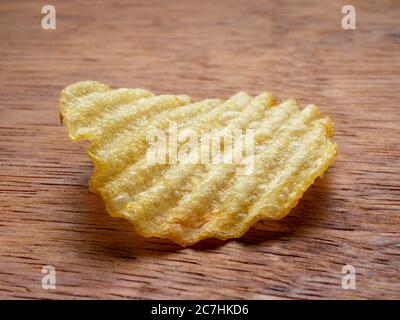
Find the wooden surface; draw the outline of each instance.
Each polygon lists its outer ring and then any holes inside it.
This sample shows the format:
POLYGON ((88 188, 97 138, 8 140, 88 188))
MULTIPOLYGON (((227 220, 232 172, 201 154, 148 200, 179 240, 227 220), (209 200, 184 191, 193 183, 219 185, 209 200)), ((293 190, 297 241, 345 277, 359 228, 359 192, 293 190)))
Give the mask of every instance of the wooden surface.
POLYGON ((357 30, 341 29, 341 1, 141 1, 52 1, 57 11, 57 30, 41 30, 41 1, 0 1, 0 298, 339 298, 400 298, 400 128, 400 1, 350 1, 357 8, 357 30), (99 196, 89 193, 87 184, 93 166, 84 152, 85 144, 71 144, 58 118, 58 94, 64 86, 83 79, 99 80, 115 87, 143 87, 158 93, 186 93, 197 99, 211 96, 226 97, 242 89, 254 94, 266 89, 280 98, 293 97, 303 103, 315 103, 335 121, 339 156, 323 178, 310 188, 296 209, 282 221, 256 224, 242 239, 225 242, 210 239, 185 250, 167 241, 143 238, 135 234, 128 222, 107 216, 99 196), (44 290, 41 286, 43 265, 53 265, 56 269, 57 290, 44 290), (356 267, 356 290, 341 289, 342 267, 347 264, 356 267))

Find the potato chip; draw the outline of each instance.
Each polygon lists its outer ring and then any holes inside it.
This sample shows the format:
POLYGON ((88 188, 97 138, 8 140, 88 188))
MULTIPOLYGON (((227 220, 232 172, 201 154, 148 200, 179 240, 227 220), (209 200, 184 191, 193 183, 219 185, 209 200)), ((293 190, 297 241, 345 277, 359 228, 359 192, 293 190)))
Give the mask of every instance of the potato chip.
POLYGON ((125 218, 133 224, 138 233, 146 237, 156 237, 169 239, 183 246, 191 245, 205 238, 225 239, 239 237, 256 221, 268 219, 281 219, 293 208, 306 190, 328 167, 336 156, 337 146, 332 140, 333 125, 329 118, 320 116, 316 106, 310 104, 301 110, 294 100, 287 100, 277 104, 267 91, 255 97, 241 91, 225 101, 218 99, 208 99, 193 103, 188 95, 156 95, 144 89, 111 89, 106 85, 93 81, 84 81, 65 87, 60 96, 60 116, 67 129, 72 140, 90 139, 88 153, 95 166, 90 182, 90 190, 101 195, 110 215, 125 218), (153 149, 157 155, 164 161, 156 161, 148 156, 153 149), (150 141, 148 136, 154 132, 158 133, 157 139, 150 141))

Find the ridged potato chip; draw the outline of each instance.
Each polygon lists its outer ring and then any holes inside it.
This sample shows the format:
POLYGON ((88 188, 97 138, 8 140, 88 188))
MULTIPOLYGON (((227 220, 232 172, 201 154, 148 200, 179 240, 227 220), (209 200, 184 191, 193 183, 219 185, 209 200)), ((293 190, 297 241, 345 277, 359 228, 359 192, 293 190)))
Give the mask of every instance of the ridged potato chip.
POLYGON ((273 96, 265 92, 255 97, 241 91, 227 100, 208 99, 193 103, 188 95, 156 95, 144 89, 111 89, 107 85, 94 81, 82 81, 66 87, 60 94, 60 116, 73 141, 87 139, 91 141, 87 151, 95 166, 89 185, 90 190, 101 195, 107 210, 111 215, 125 218, 133 224, 138 233, 146 237, 167 238, 183 246, 191 245, 205 238, 229 239, 242 236, 255 221, 267 219, 281 219, 295 206, 306 190, 328 167, 336 156, 337 146, 332 140, 333 125, 329 118, 320 116, 316 106, 310 104, 301 110, 293 99, 276 104, 273 96), (153 142, 149 141, 149 132, 166 132, 167 140, 165 162, 149 161, 149 152, 153 142), (186 138, 198 135, 197 149, 187 150, 186 138), (174 122, 179 135, 185 133, 181 138, 173 142, 171 127, 174 122), (221 140, 214 146, 211 133, 233 138, 221 140), (212 151, 219 151, 223 154, 214 159, 212 151), (175 152, 182 157, 177 160, 175 152), (237 148, 229 149, 234 143, 237 148))

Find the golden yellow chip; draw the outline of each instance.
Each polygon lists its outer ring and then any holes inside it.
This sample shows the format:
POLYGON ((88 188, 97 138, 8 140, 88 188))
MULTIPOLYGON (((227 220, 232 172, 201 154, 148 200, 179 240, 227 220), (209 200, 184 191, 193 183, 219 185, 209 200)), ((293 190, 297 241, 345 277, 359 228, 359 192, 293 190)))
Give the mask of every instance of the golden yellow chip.
POLYGON ((88 149, 88 153, 95 166, 93 175, 90 180, 90 189, 101 195, 110 215, 127 218, 142 236, 166 238, 184 246, 193 244, 203 239, 213 237, 221 239, 240 237, 257 220, 283 218, 296 204, 306 190, 328 167, 336 155, 337 145, 332 141, 333 125, 329 118, 320 116, 316 106, 310 104, 301 110, 294 100, 288 100, 276 105, 273 97, 265 92, 253 97, 241 91, 227 100, 211 99, 195 102, 187 95, 157 95, 142 89, 122 89, 112 90, 106 85, 93 81, 84 81, 69 86, 63 90, 60 96, 60 114, 72 140, 90 139, 91 143, 88 149))

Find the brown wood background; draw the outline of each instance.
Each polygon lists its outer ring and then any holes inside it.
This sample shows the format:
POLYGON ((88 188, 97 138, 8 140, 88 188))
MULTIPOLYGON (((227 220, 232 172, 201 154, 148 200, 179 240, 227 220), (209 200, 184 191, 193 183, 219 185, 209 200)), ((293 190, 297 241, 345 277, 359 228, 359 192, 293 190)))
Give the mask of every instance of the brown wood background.
POLYGON ((357 8, 357 30, 342 30, 341 23, 343 1, 57 1, 46 1, 57 9, 57 30, 41 30, 41 9, 43 1, 9 1, 0 1, 0 298, 310 298, 400 298, 400 144, 400 1, 350 1, 357 8), (295 210, 282 221, 257 224, 241 239, 224 242, 210 239, 185 250, 167 241, 143 238, 135 234, 128 222, 109 217, 97 195, 89 193, 87 183, 93 169, 82 144, 72 144, 58 119, 58 94, 64 86, 83 79, 99 80, 115 87, 143 87, 158 93, 185 93, 199 99, 211 96, 226 97, 242 89, 254 94, 266 89, 282 98, 293 97, 303 103, 315 103, 335 121, 339 156, 324 178, 311 187, 295 210), (45 265, 54 265, 57 273, 57 289, 48 291, 41 288, 41 268, 45 265), (341 289, 342 268, 346 263, 356 267, 357 287, 354 291, 341 289))

